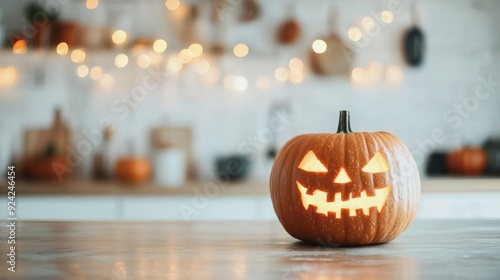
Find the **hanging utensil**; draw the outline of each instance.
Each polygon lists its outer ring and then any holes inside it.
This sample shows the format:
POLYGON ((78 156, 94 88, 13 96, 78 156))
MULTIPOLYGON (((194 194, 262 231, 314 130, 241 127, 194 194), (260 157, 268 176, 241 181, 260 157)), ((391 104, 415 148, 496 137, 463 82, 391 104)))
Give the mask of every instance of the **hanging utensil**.
POLYGON ((425 47, 425 38, 423 32, 417 24, 416 15, 416 0, 414 0, 411 7, 411 15, 412 27, 404 33, 403 44, 403 54, 406 61, 410 66, 417 66, 421 64, 423 60, 425 47))
POLYGON ((341 38, 335 31, 335 27, 338 26, 338 8, 331 3, 328 21, 328 29, 330 33, 327 37, 320 38, 326 45, 326 50, 320 50, 322 51, 315 50, 311 51, 310 59, 312 68, 315 73, 321 75, 349 75, 353 53, 349 47, 343 43, 341 38))
POLYGON ((289 5, 288 10, 289 17, 282 23, 278 29, 277 36, 278 42, 282 44, 291 44, 297 41, 301 34, 301 28, 298 22, 295 17, 296 17, 296 10, 297 0, 292 0, 289 5))
POLYGON ((240 5, 241 9, 240 7, 239 15, 238 17, 241 22, 248 22, 254 20, 260 16, 261 10, 260 5, 254 0, 243 0, 243 1, 240 5))
POLYGON ((223 5, 217 3, 218 0, 213 0, 211 7, 211 13, 210 17, 213 27, 214 32, 214 36, 211 48, 211 52, 215 55, 221 55, 225 53, 226 49, 224 42, 225 34, 226 30, 224 25, 221 20, 226 12, 227 6, 223 5))

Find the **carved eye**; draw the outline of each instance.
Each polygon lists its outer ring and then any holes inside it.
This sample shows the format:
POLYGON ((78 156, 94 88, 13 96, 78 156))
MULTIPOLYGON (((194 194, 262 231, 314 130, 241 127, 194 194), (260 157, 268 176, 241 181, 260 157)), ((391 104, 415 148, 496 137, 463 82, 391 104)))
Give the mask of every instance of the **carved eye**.
POLYGON ((313 151, 309 151, 305 156, 299 165, 299 169, 301 169, 305 171, 312 172, 323 173, 328 172, 328 169, 320 162, 316 156, 313 151))
POLYGON ((362 171, 370 173, 379 173, 388 171, 390 168, 387 161, 383 155, 379 152, 377 152, 371 159, 362 169, 362 171))

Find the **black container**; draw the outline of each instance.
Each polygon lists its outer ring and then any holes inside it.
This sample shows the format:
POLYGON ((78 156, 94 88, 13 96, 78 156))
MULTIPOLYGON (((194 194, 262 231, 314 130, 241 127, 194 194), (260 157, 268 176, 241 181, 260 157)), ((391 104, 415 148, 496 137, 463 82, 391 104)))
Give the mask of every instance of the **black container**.
POLYGON ((448 155, 444 152, 433 152, 431 155, 430 153, 427 163, 426 171, 427 175, 432 176, 442 176, 447 174, 446 165, 446 155, 448 155))
POLYGON ((486 170, 487 174, 493 175, 500 176, 500 139, 489 139, 484 143, 483 147, 486 152, 488 156, 488 163, 487 168, 486 170))
POLYGON ((221 157, 217 158, 216 163, 216 174, 217 178, 224 182, 234 182, 239 181, 243 179, 247 176, 250 165, 250 160, 246 156, 238 155, 231 155, 233 156, 221 157))

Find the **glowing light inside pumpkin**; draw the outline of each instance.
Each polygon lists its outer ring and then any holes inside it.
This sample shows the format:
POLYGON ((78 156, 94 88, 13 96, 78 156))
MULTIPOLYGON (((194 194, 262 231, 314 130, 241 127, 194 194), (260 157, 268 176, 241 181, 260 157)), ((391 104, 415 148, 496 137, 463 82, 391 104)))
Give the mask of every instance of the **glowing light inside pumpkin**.
POLYGON ((344 168, 341 168, 341 169, 337 176, 335 177, 334 182, 334 183, 343 184, 351 182, 351 180, 344 168))
POLYGON ((320 162, 316 156, 313 151, 309 151, 305 156, 299 165, 299 169, 310 172, 314 172, 323 173, 328 172, 328 169, 320 162))
POLYGON ((389 170, 390 170, 389 164, 388 163, 384 156, 379 152, 377 152, 372 158, 362 169, 362 171, 372 173, 376 173, 385 172, 389 170))
POLYGON ((362 191, 359 197, 353 197, 353 193, 350 193, 348 200, 342 201, 342 196, 341 192, 336 192, 334 195, 334 201, 331 202, 327 201, 328 193, 320 190, 315 190, 311 195, 306 193, 308 189, 297 181, 297 186, 300 193, 303 205, 306 210, 308 209, 309 205, 316 207, 316 212, 327 216, 331 213, 335 214, 335 219, 340 219, 342 216, 342 209, 347 209, 349 212, 349 216, 353 217, 357 216, 356 209, 362 209, 364 215, 370 215, 370 207, 376 207, 379 213, 382 211, 391 189, 391 185, 383 188, 375 189, 375 196, 368 196, 366 191, 362 191))

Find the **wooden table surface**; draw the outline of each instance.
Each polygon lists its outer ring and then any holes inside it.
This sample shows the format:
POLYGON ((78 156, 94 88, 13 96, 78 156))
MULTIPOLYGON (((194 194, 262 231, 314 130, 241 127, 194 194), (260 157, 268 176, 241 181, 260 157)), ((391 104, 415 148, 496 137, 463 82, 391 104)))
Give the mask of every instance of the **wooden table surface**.
POLYGON ((0 230, 1 242, 0 279, 150 279, 352 279, 500 279, 500 220, 480 221, 446 221, 415 221, 405 233, 391 243, 366 247, 348 248, 328 248, 306 245, 290 237, 277 222, 201 222, 197 223, 171 222, 130 223, 112 222, 103 223, 61 222, 20 222, 17 229, 17 265, 15 274, 7 271, 6 257, 7 243, 7 229, 4 225, 0 230))

